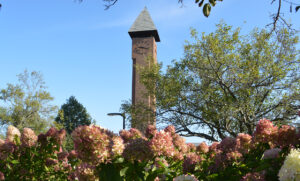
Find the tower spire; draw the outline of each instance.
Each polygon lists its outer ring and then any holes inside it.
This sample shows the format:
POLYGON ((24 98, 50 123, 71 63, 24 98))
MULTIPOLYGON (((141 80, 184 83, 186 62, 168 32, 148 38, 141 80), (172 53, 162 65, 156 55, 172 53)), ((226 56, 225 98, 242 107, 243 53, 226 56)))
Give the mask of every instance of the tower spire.
POLYGON ((129 30, 129 32, 128 32, 131 38, 136 37, 148 37, 152 36, 154 37, 156 42, 160 42, 160 38, 159 37, 158 32, 148 11, 146 7, 145 5, 145 7, 141 13, 139 15, 129 30))

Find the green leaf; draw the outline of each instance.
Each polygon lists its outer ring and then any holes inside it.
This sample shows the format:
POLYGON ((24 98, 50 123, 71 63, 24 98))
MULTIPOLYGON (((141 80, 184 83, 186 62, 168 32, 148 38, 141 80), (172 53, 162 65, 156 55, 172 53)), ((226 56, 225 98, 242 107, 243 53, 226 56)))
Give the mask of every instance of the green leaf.
POLYGON ((217 5, 216 4, 216 0, 209 0, 210 4, 213 6, 217 5))
POLYGON ((199 1, 200 0, 195 0, 195 3, 198 3, 199 1))
POLYGON ((126 167, 120 170, 120 176, 122 176, 122 177, 126 175, 126 173, 129 168, 130 167, 126 167))
POLYGON ((20 162, 17 160, 12 160, 11 163, 14 164, 18 164, 20 162))
POLYGON ((297 12, 299 10, 300 6, 296 6, 295 11, 297 12))
POLYGON ((203 4, 204 2, 204 0, 200 0, 202 1, 198 4, 200 8, 203 4))
POLYGON ((207 18, 209 16, 211 9, 211 7, 209 3, 206 3, 203 8, 203 13, 207 18))
POLYGON ((122 181, 121 174, 118 170, 118 169, 113 166, 115 165, 109 164, 102 164, 101 166, 101 170, 99 174, 100 180, 107 180, 118 181, 122 181))

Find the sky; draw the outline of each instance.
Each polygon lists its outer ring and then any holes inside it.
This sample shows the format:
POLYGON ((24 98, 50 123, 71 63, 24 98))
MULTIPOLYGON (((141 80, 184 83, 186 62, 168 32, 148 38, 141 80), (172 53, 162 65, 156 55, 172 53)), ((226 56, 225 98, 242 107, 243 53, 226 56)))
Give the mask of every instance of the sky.
MULTIPOLYGON (((53 105, 62 106, 71 95, 76 97, 78 101, 84 105, 92 118, 96 120, 96 124, 116 132, 122 129, 122 118, 117 116, 111 117, 106 113, 118 112, 123 101, 131 99, 132 68, 131 49, 131 39, 127 32, 139 14, 146 6, 152 18, 160 36, 161 42, 157 43, 157 60, 163 64, 163 68, 171 64, 172 60, 180 60, 183 56, 183 48, 186 40, 190 40, 190 27, 194 28, 199 32, 209 33, 214 31, 217 23, 223 21, 235 28, 242 27, 242 33, 246 34, 256 27, 262 28, 271 22, 270 16, 276 9, 276 5, 270 5, 271 0, 228 0, 217 3, 216 7, 212 8, 211 15, 207 18, 203 16, 202 11, 193 1, 185 0, 183 4, 178 4, 176 0, 157 1, 153 0, 119 0, 117 4, 106 11, 102 0, 86 0, 82 2, 71 0, 0 0, 2 7, 0 11, 0 89, 5 88, 7 83, 17 83, 16 75, 21 73, 26 69, 30 71, 38 71, 42 73, 50 94, 54 97, 53 105)), ((285 18, 292 23, 295 29, 300 29, 300 12, 289 13, 289 5, 284 5, 282 9, 286 13, 285 18)), ((187 141, 194 142, 199 142, 200 138, 188 138, 187 141)))

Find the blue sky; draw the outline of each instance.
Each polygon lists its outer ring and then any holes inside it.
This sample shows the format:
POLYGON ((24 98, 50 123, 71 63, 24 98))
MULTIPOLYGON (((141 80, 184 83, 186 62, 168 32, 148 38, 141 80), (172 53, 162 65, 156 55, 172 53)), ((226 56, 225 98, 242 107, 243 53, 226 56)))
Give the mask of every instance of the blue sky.
MULTIPOLYGON (((132 62, 131 57, 131 40, 127 32, 135 19, 146 5, 158 30, 161 41, 158 45, 158 61, 162 62, 164 66, 170 64, 173 59, 180 59, 183 55, 183 43, 190 38, 190 27, 196 28, 198 32, 214 32, 215 24, 223 20, 228 24, 237 27, 242 27, 242 32, 247 33, 255 27, 262 27, 271 22, 269 15, 275 10, 276 6, 270 6, 270 0, 228 0, 221 2, 213 9, 210 18, 205 18, 202 14, 202 9, 198 8, 192 1, 186 0, 183 6, 177 3, 177 0, 156 1, 152 0, 121 0, 110 9, 105 11, 102 0, 85 0, 81 3, 71 0, 1 0, 2 6, 0 13, 0 88, 5 88, 7 83, 17 83, 17 75, 26 69, 40 71, 43 75, 49 91, 54 98, 53 104, 59 106, 66 102, 66 99, 73 95, 85 106, 92 117, 96 120, 97 124, 117 132, 122 128, 122 117, 110 117, 105 114, 112 112, 118 112, 122 101, 130 99, 131 95, 132 62)), ((294 13, 285 15, 286 19, 294 24, 295 29, 300 29, 300 12, 294 13)), ((282 11, 289 12, 289 6, 284 6, 282 11)), ((198 141, 198 139, 188 139, 192 141, 198 141)))

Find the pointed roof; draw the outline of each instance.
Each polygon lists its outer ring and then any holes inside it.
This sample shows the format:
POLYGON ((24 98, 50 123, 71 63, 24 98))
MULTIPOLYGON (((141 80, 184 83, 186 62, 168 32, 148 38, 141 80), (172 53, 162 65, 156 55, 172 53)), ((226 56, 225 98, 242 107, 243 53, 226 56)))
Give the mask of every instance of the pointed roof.
POLYGON ((129 32, 128 32, 131 37, 131 38, 136 37, 143 37, 154 36, 155 39, 158 43, 160 40, 157 30, 149 13, 146 7, 144 9, 139 15, 129 30, 129 32))

